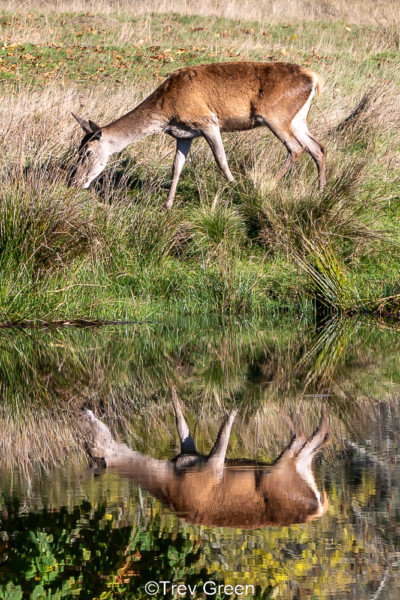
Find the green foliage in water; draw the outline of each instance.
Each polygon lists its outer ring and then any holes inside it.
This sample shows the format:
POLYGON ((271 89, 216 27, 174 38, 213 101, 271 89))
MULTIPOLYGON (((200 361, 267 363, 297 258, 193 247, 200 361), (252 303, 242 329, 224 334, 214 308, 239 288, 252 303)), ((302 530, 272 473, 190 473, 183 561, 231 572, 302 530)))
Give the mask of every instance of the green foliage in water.
MULTIPOLYGON (((168 581, 171 585, 184 583, 188 586, 200 588, 204 582, 210 580, 223 585, 217 574, 208 572, 201 540, 186 532, 179 531, 171 536, 162 526, 158 515, 147 529, 143 530, 137 526, 118 526, 102 504, 93 507, 89 502, 85 501, 71 510, 63 507, 57 511, 43 510, 37 513, 22 514, 18 505, 8 505, 5 509, 5 515, 0 522, 0 600, 43 599, 79 598, 83 600, 121 598, 149 598, 144 589, 146 582, 168 581)), ((218 594, 208 596, 216 600, 222 600, 229 596, 218 594)))

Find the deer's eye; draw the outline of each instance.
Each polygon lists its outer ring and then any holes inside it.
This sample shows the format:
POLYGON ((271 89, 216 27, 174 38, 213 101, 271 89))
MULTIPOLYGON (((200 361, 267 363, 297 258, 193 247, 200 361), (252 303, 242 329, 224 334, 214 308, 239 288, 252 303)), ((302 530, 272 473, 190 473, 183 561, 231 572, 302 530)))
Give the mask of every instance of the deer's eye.
POLYGON ((94 154, 95 153, 91 150, 89 150, 86 152, 86 156, 88 157, 92 157, 94 154))

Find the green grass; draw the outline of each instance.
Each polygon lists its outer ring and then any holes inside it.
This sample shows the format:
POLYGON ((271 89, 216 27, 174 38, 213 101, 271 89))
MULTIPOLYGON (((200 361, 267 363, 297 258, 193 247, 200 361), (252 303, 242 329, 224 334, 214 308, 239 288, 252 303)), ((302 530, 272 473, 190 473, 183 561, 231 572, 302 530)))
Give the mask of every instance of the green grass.
POLYGON ((398 271, 399 253, 400 183, 398 174, 400 130, 398 125, 400 62, 396 38, 383 26, 297 21, 292 23, 234 20, 213 16, 148 13, 147 15, 32 12, 1 13, 3 45, 0 49, 0 97, 4 105, 0 163, 0 320, 5 321, 85 318, 100 319, 158 318, 166 314, 269 314, 285 310, 309 312, 316 297, 332 311, 350 312, 360 309, 395 315, 399 282, 398 271), (127 148, 121 157, 116 157, 100 181, 86 191, 70 190, 66 186, 68 165, 73 164, 80 133, 69 113, 71 109, 103 125, 130 110, 172 70, 189 64, 241 59, 291 61, 316 69, 326 80, 324 92, 312 107, 311 128, 328 147, 328 185, 323 194, 316 191, 316 173, 310 157, 303 157, 291 176, 274 189, 271 180, 285 154, 284 148, 265 130, 224 136, 229 163, 237 181, 234 185, 226 184, 203 141, 196 141, 181 180, 174 209, 166 215, 161 209, 170 181, 173 143, 161 135, 127 148), (334 272, 341 274, 334 287, 328 282, 334 272), (319 287, 315 288, 317 255, 319 259, 319 287), (351 282, 351 293, 344 293, 343 282, 351 282))
POLYGON ((303 22, 292 24, 275 24, 237 21, 213 16, 209 17, 153 14, 136 17, 125 14, 112 15, 68 13, 63 14, 41 13, 15 14, 2 12, 3 45, 0 51, 2 77, 10 83, 21 83, 35 86, 42 85, 55 77, 88 85, 89 81, 109 82, 113 85, 165 77, 170 71, 185 65, 224 60, 234 60, 250 58, 254 60, 283 60, 314 67, 318 65, 328 74, 337 72, 337 65, 353 68, 357 65, 357 76, 351 83, 356 87, 362 79, 380 76, 382 70, 398 65, 398 40, 392 38, 381 28, 353 25, 349 27, 342 23, 303 22))

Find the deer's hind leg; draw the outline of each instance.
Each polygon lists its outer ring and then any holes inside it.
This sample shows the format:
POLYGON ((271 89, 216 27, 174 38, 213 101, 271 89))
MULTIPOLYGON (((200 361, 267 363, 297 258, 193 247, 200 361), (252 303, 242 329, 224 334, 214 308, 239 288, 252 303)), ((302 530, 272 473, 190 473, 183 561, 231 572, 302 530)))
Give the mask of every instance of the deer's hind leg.
POLYGON ((202 133, 203 137, 205 138, 211 149, 218 166, 224 174, 228 180, 228 181, 233 182, 234 178, 229 168, 223 143, 221 136, 220 130, 218 125, 210 125, 203 128, 202 133))
POLYGON ((301 108, 294 114, 287 114, 279 118, 273 114, 266 114, 258 120, 266 125, 285 146, 288 152, 288 156, 278 171, 276 178, 277 182, 288 172, 305 150, 311 155, 317 166, 319 178, 319 188, 322 190, 326 183, 326 149, 311 133, 308 127, 307 119, 313 97, 314 97, 316 87, 314 85, 301 108))
POLYGON ((326 149, 311 133, 308 128, 308 125, 306 121, 296 120, 297 116, 292 122, 292 127, 297 140, 302 144, 313 159, 317 167, 319 180, 319 189, 322 190, 326 184, 326 149))
POLYGON ((192 143, 192 138, 185 138, 183 139, 177 139, 177 145, 176 152, 173 165, 173 170, 172 181, 171 185, 166 202, 164 204, 164 208, 168 210, 171 208, 174 200, 179 179, 188 154, 192 143))
POLYGON ((283 144, 287 148, 288 155, 284 162, 283 162, 275 176, 275 180, 277 183, 286 175, 306 149, 295 136, 292 129, 290 120, 284 119, 286 120, 277 119, 272 117, 270 118, 263 118, 262 121, 283 144))
POLYGON ((181 447, 181 454, 192 453, 197 453, 197 451, 193 438, 192 438, 187 424, 183 415, 181 407, 175 388, 172 388, 172 401, 174 408, 176 419, 176 423, 178 434, 180 439, 181 447))
POLYGON ((322 190, 326 184, 326 149, 311 133, 308 126, 307 118, 313 96, 314 96, 315 90, 313 90, 310 95, 307 101, 294 117, 291 122, 291 129, 297 141, 311 156, 315 162, 318 170, 319 182, 319 188, 322 190))

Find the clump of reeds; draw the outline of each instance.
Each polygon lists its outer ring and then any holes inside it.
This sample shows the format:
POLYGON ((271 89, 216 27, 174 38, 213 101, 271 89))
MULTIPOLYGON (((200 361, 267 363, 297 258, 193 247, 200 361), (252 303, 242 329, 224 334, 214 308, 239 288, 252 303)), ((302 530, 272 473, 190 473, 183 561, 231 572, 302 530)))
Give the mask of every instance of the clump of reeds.
POLYGON ((391 84, 387 83, 372 86, 366 91, 352 111, 334 127, 331 132, 335 138, 345 135, 346 145, 349 140, 349 136, 355 136, 356 139, 364 139, 369 144, 374 141, 374 137, 371 132, 377 134, 383 128, 390 127, 390 124, 395 120, 398 107, 398 99, 392 89, 391 84))
POLYGON ((85 199, 81 198, 75 193, 68 193, 62 184, 58 183, 57 177, 51 178, 47 172, 47 177, 40 176, 23 178, 11 185, 6 183, 1 191, 0 212, 0 260, 4 265, 4 261, 11 261, 28 270, 36 272, 40 269, 63 267, 78 257, 88 252, 90 248, 97 241, 96 229, 93 219, 93 212, 85 199))
POLYGON ((363 163, 347 164, 329 183, 326 189, 322 194, 315 191, 294 192, 286 192, 279 188, 265 198, 259 216, 259 238, 262 244, 270 251, 282 250, 288 255, 302 247, 302 239, 314 239, 344 241, 353 245, 364 243, 365 239, 377 238, 377 234, 362 220, 371 200, 365 197, 361 189, 363 169, 363 163))
POLYGON ((343 313, 349 313, 357 310, 362 303, 357 289, 349 276, 340 264, 337 256, 332 248, 329 244, 325 245, 319 240, 313 241, 303 238, 303 252, 294 255, 298 265, 307 274, 309 282, 309 292, 316 301, 327 308, 333 310, 343 313))
POLYGON ((194 247, 200 254, 207 258, 214 257, 223 244, 230 248, 233 252, 244 243, 245 237, 243 218, 238 208, 226 205, 223 200, 216 195, 211 205, 205 204, 201 204, 193 209, 190 214, 190 220, 192 232, 192 239, 194 247))

